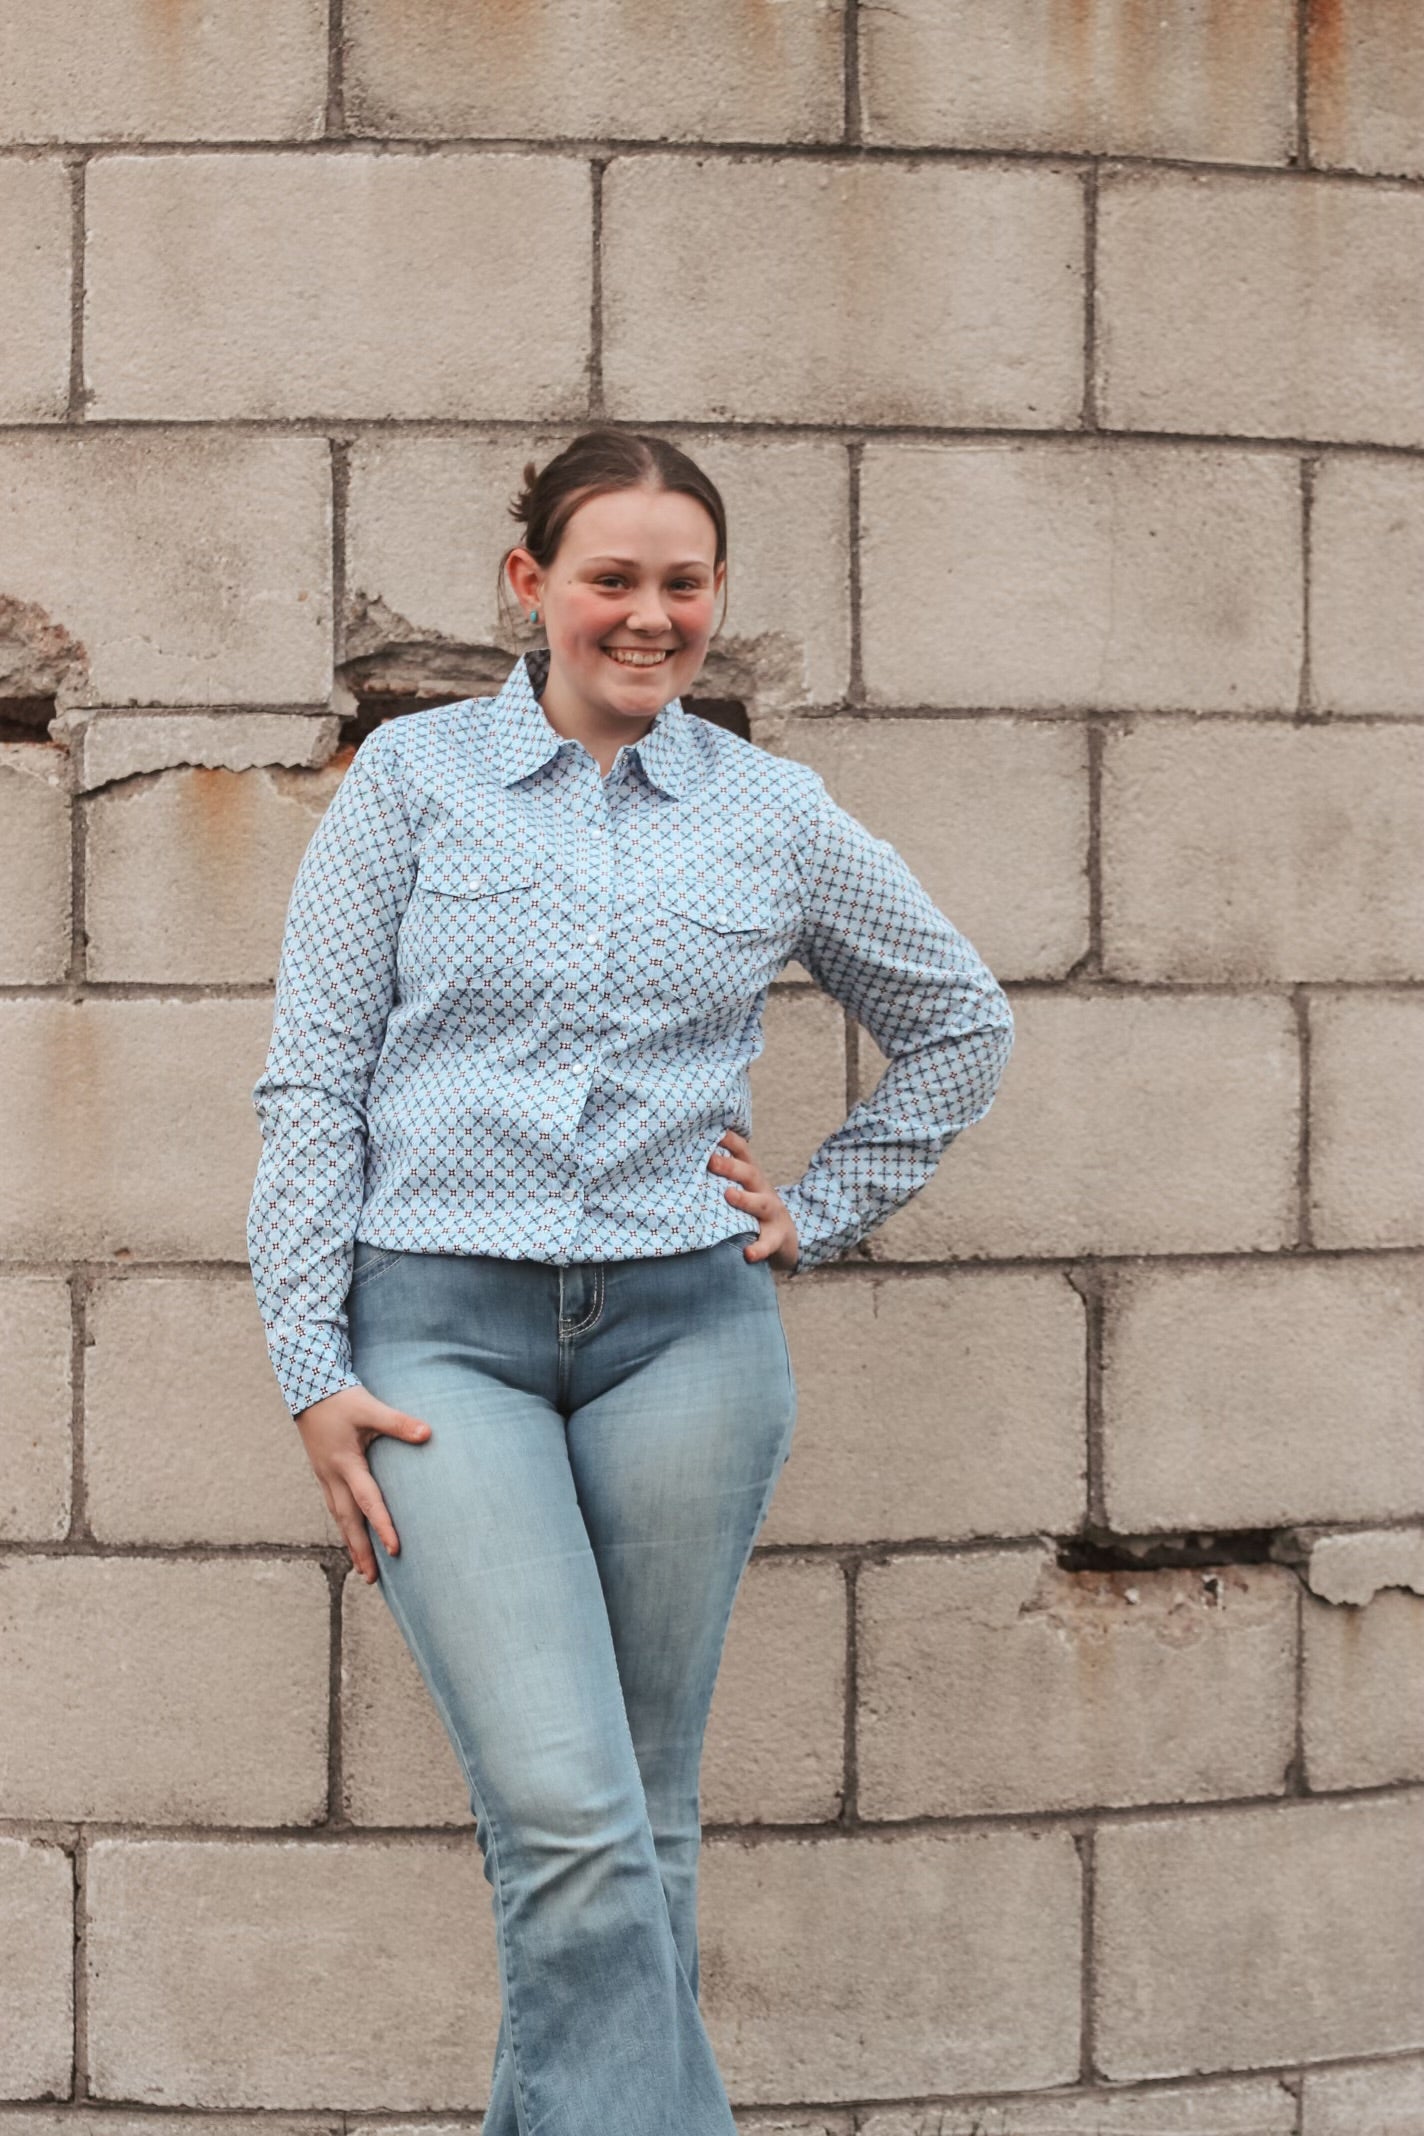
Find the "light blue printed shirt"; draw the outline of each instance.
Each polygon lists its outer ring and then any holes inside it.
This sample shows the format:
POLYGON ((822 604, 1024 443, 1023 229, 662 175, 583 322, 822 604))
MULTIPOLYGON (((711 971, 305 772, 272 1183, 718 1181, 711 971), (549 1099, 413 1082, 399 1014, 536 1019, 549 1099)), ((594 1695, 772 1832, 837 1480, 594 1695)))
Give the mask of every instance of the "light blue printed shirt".
POLYGON ((877 1087, 819 1147, 800 1181, 778 1187, 800 1236, 799 1275, 849 1248, 925 1185, 950 1141, 987 1112, 1013 1045, 1008 998, 972 947, 938 909, 894 848, 837 805, 814 769, 769 752, 669 701, 642 738, 621 748, 606 780, 590 752, 552 728, 539 701, 549 654, 522 655, 498 694, 395 717, 364 739, 304 852, 287 909, 269 1054, 252 1094, 264 1140, 246 1230, 253 1278, 275 1373, 292 1414, 357 1380, 345 1314, 355 1240, 420 1252, 481 1253, 561 1264, 685 1252, 758 1227, 707 1163, 728 1126, 751 1138, 748 1065, 761 1051, 766 989, 793 957, 862 1023, 889 1061, 877 1087))

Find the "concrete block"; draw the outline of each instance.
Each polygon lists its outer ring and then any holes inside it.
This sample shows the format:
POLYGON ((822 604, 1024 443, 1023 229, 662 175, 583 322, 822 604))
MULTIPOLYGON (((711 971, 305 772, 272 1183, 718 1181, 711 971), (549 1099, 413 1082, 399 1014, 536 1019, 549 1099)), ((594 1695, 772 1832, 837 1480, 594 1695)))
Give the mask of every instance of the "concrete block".
POLYGON ((1346 714, 1424 715, 1424 498, 1424 465, 1413 459, 1324 455, 1316 469, 1311 527, 1311 675, 1314 698, 1322 710, 1346 714))
POLYGON ((1116 2092, 1100 2089, 1047 2092, 969 2105, 894 2108, 874 2111, 860 2119, 859 2136, 1168 2136, 1292 2136, 1296 2136, 1297 2098, 1282 2079, 1264 2078, 1255 2080, 1221 2080, 1116 2092))
POLYGON ((781 1283, 779 1299, 797 1387, 798 1407, 792 1448, 762 1534, 768 1544, 892 1541, 1071 1530, 1084 1514, 1085 1311, 1080 1295, 1054 1272, 1005 1269, 886 1277, 818 1272, 781 1283))
POLYGON ((1302 2085, 1301 2136, 1424 2136, 1424 2056, 1413 2056, 1369 2066, 1306 2070, 1302 2085))
POLYGON ((85 358, 94 416, 192 421, 230 418, 544 416, 579 413, 586 402, 590 288, 590 173, 578 158, 452 152, 439 155, 190 154, 179 157, 108 157, 90 173, 85 358))
POLYGON ((1079 2022, 1080 1872, 1070 1832, 1053 1829, 780 1840, 754 1844, 714 1841, 705 1848, 702 1887, 702 1999, 708 2028, 732 2096, 745 2105, 814 2095, 829 2104, 937 2092, 1063 2083, 1077 2074, 1079 2022))
POLYGON ((1098 219, 1098 402, 1102 421, 1114 428, 1417 445, 1424 441, 1424 371, 1414 359, 1424 333, 1424 200, 1415 192, 1290 177, 1253 177, 1154 170, 1108 173, 1100 189, 1098 219))
POLYGON ((93 4, 49 4, 49 0, 9 0, 0 27, 0 139, 12 141, 200 140, 309 139, 321 134, 325 120, 327 81, 327 10, 322 0, 264 0, 258 36, 250 18, 220 9, 175 16, 128 0, 93 0, 93 4))
POLYGON ((1420 1263, 1393 1258, 1376 1262, 1352 1258, 1119 1271, 1109 1296, 1104 1336, 1104 1478, 1109 1520, 1123 1534, 1162 1529, 1267 1527, 1291 1520, 1379 1520, 1410 1512, 1420 1503, 1421 1469, 1416 1392, 1424 1359, 1420 1263))
POLYGON ((1312 1593, 1329 1602, 1360 1605, 1370 1602, 1384 1587, 1401 1587, 1424 1596, 1424 1527, 1315 1534, 1308 1543, 1303 1576, 1312 1593))
POLYGON ((1404 981, 1424 974, 1424 729, 1372 724, 1367 728, 1210 722, 1169 725, 1143 721, 1107 737, 1104 751, 1101 846, 1104 965, 1123 980, 1287 984, 1299 981, 1404 981))
POLYGON ((1308 1596, 1305 1602, 1303 1732, 1308 1785, 1318 1792, 1424 1781, 1424 1601, 1422 1594, 1390 1589, 1362 1605, 1330 1604, 1308 1596))
MULTIPOLYGON (((500 558, 523 532, 507 511, 526 457, 543 466, 573 433, 546 428, 520 439, 378 433, 356 441, 351 450, 347 529, 345 637, 348 658, 406 659, 416 673, 458 660, 469 677, 455 694, 492 694, 513 666, 498 605, 500 558)), ((753 714, 841 699, 849 682, 848 479, 844 450, 837 442, 685 435, 675 439, 709 474, 723 494, 730 530, 725 622, 692 694, 742 699, 753 714)))
POLYGON ((270 1000, 89 997, 71 1001, 54 996, 0 1001, 0 1042, 10 1127, 0 1172, 0 1251, 15 1257, 52 1257, 246 1260, 245 1221, 262 1141, 250 1098, 271 1036, 270 1000))
POLYGON ((234 713, 123 712, 74 710, 57 716, 50 724, 51 735, 69 752, 76 790, 86 793, 137 775, 186 766, 240 771, 269 766, 312 769, 324 766, 340 741, 340 722, 335 714, 307 715, 246 711, 234 713))
MULTIPOLYGON (((950 1144, 932 1181, 871 1235, 870 1253, 876 1261, 980 1256, 1236 1252, 1280 1249, 1295 1235, 1298 1047, 1289 1005, 1282 1000, 1184 992, 1177 994, 1033 992, 1013 995, 1016 1049, 988 1116, 950 1144)), ((867 1038, 872 1086, 884 1063, 867 1038)))
POLYGON ((472 1826, 474 1814, 461 1763, 426 1684, 378 1584, 370 1587, 353 1573, 343 1583, 341 1674, 342 1815, 358 1825, 472 1826))
POLYGON ((970 939, 1000 980, 1061 977, 1086 954, 1089 944, 1087 740, 1080 724, 999 719, 898 719, 878 714, 869 718, 803 719, 786 723, 784 753, 815 767, 839 804, 895 846, 943 912, 970 939))
POLYGON ((7 1932, 0 1940, 0 2005, 8 2019, 0 2035, 0 2086, 9 2099, 64 2099, 70 2094, 73 2074, 73 1864, 67 1850, 28 1837, 0 1835, 0 1910, 7 1932))
POLYGON ((894 8, 869 8, 862 17, 860 79, 864 135, 877 143, 924 143, 955 147, 1194 158, 1215 162, 1284 164, 1294 148, 1294 17, 1291 0, 1261 0, 1245 10, 1203 8, 1197 0, 1165 0, 1148 12, 1125 0, 1069 11, 1043 7, 1038 0, 1003 0, 987 9, 979 0, 898 0, 894 8))
POLYGON ((1394 995, 1349 991, 1310 1001, 1311 1094, 1310 1201, 1314 1243, 1323 1247, 1390 1247, 1424 1245, 1424 999, 1409 993, 1394 995))
POLYGON ((499 1993, 488 1891, 474 1834, 459 1842, 388 1838, 359 1844, 297 1839, 245 1842, 104 1838, 91 1847, 88 1877, 88 2028, 92 2093, 173 2107, 302 2109, 327 2106, 336 2088, 350 2110, 465 2110, 484 2100, 498 2023, 499 1993))
MULTIPOLYGON (((71 217, 71 175, 61 159, 7 157, 0 161, 0 272, 7 298, 0 312, 0 420, 22 423, 64 419, 68 404, 70 357, 71 217)), ((10 41, 0 29, 0 51, 10 41)), ((0 101, 0 129, 4 123, 4 106, 0 101)))
POLYGON ((0 1319, 7 1333, 0 1354, 0 1540, 38 1542, 62 1540, 67 1535, 71 1508, 71 1303, 68 1283, 58 1276, 17 1274, 0 1275, 0 1319))
POLYGON ((610 411, 618 420, 710 420, 1054 426, 1077 424, 1081 403, 1083 328, 1083 209, 1077 176, 1044 168, 720 158, 642 156, 613 161, 604 186, 605 389, 610 411))
POLYGON ((204 1561, 35 1555, 19 1557, 6 1568, 0 1617, 0 1691, 10 1739, 3 1784, 4 1815, 148 1823, 312 1823, 325 1814, 328 1590, 318 1566, 259 1561, 204 1561))
MULTIPOLYGON (((1424 23, 1416 10, 1397 0, 1350 0, 1349 7, 1313 5, 1307 12, 1305 117, 1313 166, 1424 177, 1424 23)), ((1374 2136, 1361 2128, 1357 2136, 1374 2136)))
POLYGON ((1045 1550, 897 1558, 863 1567, 857 1583, 858 1809, 872 1819, 1016 1812, 1280 1793, 1294 1752, 1297 1582, 1283 1567, 1237 1567, 1101 1574, 1061 1572, 1045 1550))
POLYGON ((749 1566, 732 1615, 708 1722, 702 1772, 702 1816, 705 1823, 808 1823, 833 1821, 839 1814, 843 1796, 847 1597, 843 1569, 835 1561, 756 1558, 749 1566))
POLYGON ((783 143, 835 139, 841 134, 843 25, 841 0, 786 0, 774 8, 708 9, 678 5, 659 12, 655 33, 619 0, 588 0, 576 9, 546 6, 510 15, 494 9, 437 9, 354 0, 346 12, 348 118, 360 133, 540 138, 703 139, 783 143))
POLYGON ((1296 468, 1283 456, 1182 445, 1066 440, 1028 443, 869 444, 862 479, 864 664, 868 698, 874 704, 1039 710, 1294 710, 1302 649, 1301 508, 1296 468))
POLYGON ((845 1015, 828 995, 805 988, 781 990, 768 996, 762 1023, 764 1049, 749 1068, 752 1149, 774 1185, 798 1181, 817 1146, 841 1125, 848 1108, 845 1074, 845 1015))
POLYGON ((71 807, 63 752, 49 743, 0 744, 0 983, 44 985, 62 981, 69 973, 71 950, 71 807))
POLYGON ((130 1545, 317 1545, 345 1549, 272 1372, 250 1273, 242 1269, 124 1275, 95 1284, 89 1305, 85 1417, 86 1510, 90 1532, 102 1542, 130 1545))
POLYGON ((344 763, 316 773, 291 774, 189 767, 133 778, 97 795, 88 803, 86 910, 89 975, 96 980, 211 984, 271 981, 276 971, 289 896, 300 860, 345 770, 344 763))
POLYGON ((1096 1835, 1097 2053, 1103 2075, 1119 2080, 1388 2052, 1413 2045, 1418 2037, 1418 1986, 1424 1963, 1424 1795, 1295 1803, 1105 1824, 1096 1835))
MULTIPOLYGON (((82 706, 326 703, 331 687, 329 447, 323 438, 187 432, 154 435, 100 432, 0 436, 0 617, 7 642, 0 665, 7 695, 56 695, 60 709, 82 706)), ((187 159, 156 158, 154 168, 187 159)))

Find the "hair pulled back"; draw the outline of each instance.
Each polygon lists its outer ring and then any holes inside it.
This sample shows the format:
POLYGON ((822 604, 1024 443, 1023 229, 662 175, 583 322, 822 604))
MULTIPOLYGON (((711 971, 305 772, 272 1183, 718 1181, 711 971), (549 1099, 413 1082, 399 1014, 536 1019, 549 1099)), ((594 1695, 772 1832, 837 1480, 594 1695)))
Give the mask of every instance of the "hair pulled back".
MULTIPOLYGON (((551 567, 570 519, 580 505, 595 494, 642 486, 683 493, 702 503, 715 528, 715 565, 727 560, 726 510, 718 487, 687 453, 671 442, 657 437, 611 427, 596 427, 576 436, 540 469, 532 458, 523 465, 523 488, 509 500, 509 513, 526 528, 521 542, 543 570, 551 567)), ((500 558, 498 599, 501 615, 510 615, 506 569, 511 548, 500 558)))

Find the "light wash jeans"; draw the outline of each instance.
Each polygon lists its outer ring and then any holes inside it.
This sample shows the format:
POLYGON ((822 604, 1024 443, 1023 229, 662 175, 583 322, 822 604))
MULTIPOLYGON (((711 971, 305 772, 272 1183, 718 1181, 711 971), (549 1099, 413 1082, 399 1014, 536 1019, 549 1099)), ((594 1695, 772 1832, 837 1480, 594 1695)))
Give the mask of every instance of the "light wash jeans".
POLYGON ((749 1232, 679 1255, 571 1264, 406 1251, 357 1242, 348 1306, 355 1372, 368 1391, 431 1425, 425 1443, 377 1435, 366 1454, 400 1539, 393 1557, 370 1529, 382 1590, 461 1760, 492 1897, 503 2004, 483 2136, 732 2136, 735 2121, 698 2006, 699 1771, 705 1726, 736 1592, 791 1443, 797 1397, 770 1263, 744 1258, 749 1232))

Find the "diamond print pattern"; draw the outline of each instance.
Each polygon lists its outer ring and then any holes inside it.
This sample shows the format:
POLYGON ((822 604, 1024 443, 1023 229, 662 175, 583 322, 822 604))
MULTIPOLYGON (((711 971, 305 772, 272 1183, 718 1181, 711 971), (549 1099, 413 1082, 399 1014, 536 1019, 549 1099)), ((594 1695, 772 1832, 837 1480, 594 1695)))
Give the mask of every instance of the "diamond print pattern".
POLYGON ((253 1278, 275 1373, 292 1414, 355 1380, 345 1315, 354 1241, 423 1252, 483 1253, 561 1263, 685 1252, 758 1227, 730 1204, 706 1161, 728 1126, 751 1137, 748 1065, 761 1051, 766 988, 793 956, 866 1027, 890 1062, 877 1088, 816 1151, 801 1181, 778 1187, 799 1229, 798 1275, 840 1254, 924 1186, 951 1140, 987 1112, 1013 1043, 1009 1001, 973 948, 936 907, 895 849, 838 806, 811 767, 775 756, 669 702, 603 778, 591 753, 552 729, 539 702, 549 654, 523 655, 497 695, 401 716, 364 740, 303 855, 286 913, 269 1054, 252 1094, 264 1139, 246 1231, 253 1278))

